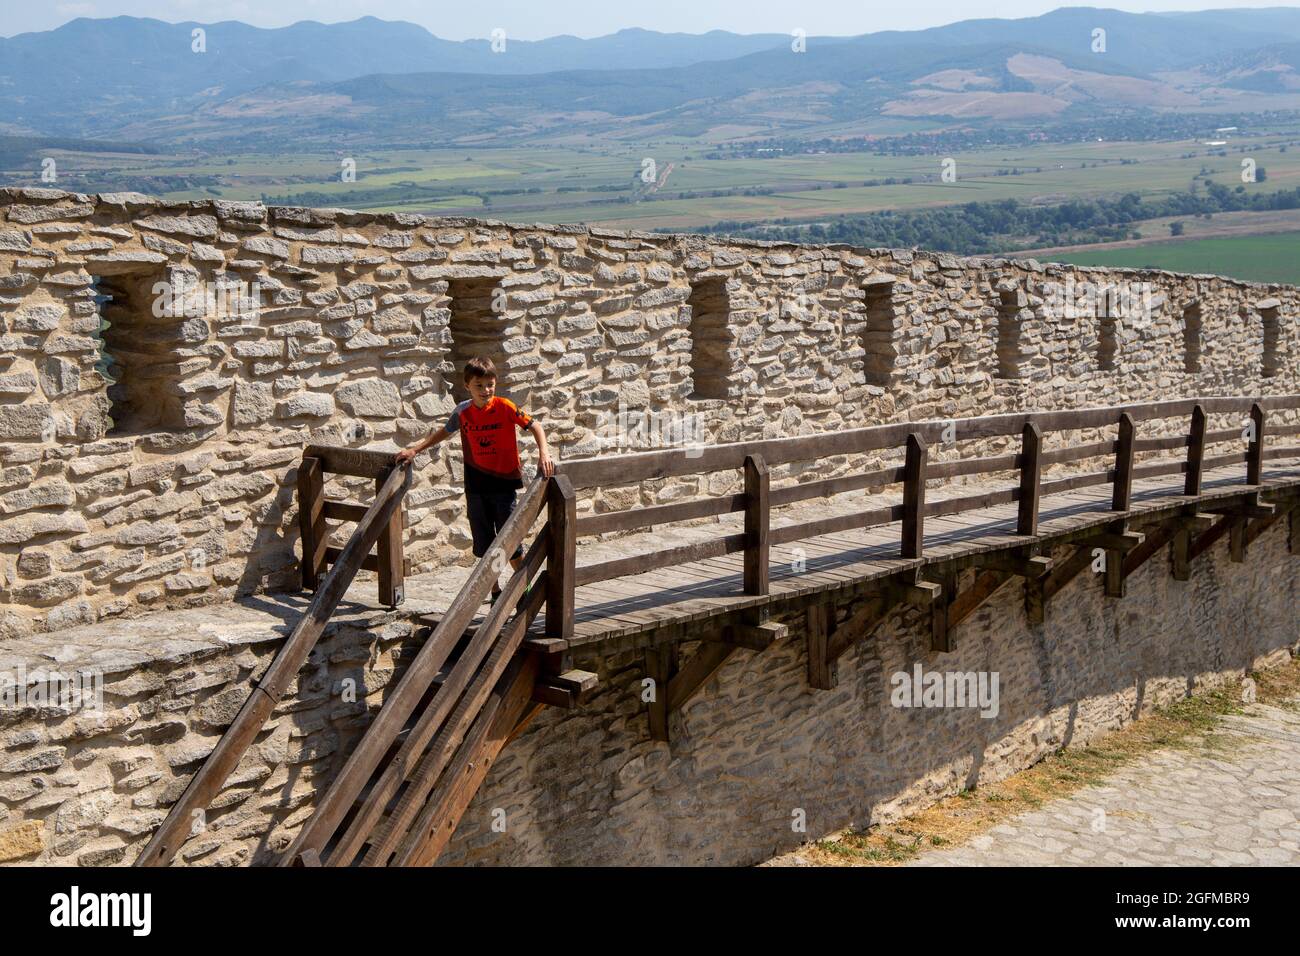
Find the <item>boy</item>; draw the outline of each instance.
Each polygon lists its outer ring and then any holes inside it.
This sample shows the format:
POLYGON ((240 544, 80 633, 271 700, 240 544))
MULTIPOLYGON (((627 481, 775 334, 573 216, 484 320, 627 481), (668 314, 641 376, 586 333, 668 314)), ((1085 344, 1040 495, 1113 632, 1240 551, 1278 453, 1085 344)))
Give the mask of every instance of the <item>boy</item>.
MULTIPOLYGON (((465 364, 463 377, 471 398, 458 404, 445 424, 420 441, 401 450, 394 458, 399 463, 411 461, 424 450, 438 444, 460 429, 464 461, 465 495, 475 558, 482 558, 505 523, 515 504, 517 490, 523 486, 516 434, 512 426, 530 430, 537 443, 539 472, 549 478, 555 472, 542 426, 508 399, 495 395, 497 372, 490 358, 478 357, 465 364)), ((509 560, 513 568, 519 569, 524 554, 522 543, 509 560)), ((492 603, 496 601, 502 590, 495 579, 492 586, 492 603)))

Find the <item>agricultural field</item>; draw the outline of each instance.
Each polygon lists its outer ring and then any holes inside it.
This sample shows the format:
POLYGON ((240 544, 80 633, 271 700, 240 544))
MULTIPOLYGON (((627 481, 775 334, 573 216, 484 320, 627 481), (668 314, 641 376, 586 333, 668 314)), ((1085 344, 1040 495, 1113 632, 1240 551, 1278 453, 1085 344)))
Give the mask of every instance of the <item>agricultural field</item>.
MULTIPOLYGON (((353 208, 374 211, 399 210, 547 222, 591 222, 642 229, 691 230, 723 220, 747 222, 785 218, 812 222, 860 213, 1014 198, 1040 204, 1136 191, 1144 195, 1181 192, 1210 180, 1234 186, 1241 182, 1241 161, 1247 155, 1267 171, 1267 180, 1247 188, 1272 191, 1300 186, 1300 130, 1298 126, 1231 140, 1225 147, 1209 147, 1198 141, 1056 143, 955 153, 955 182, 940 181, 942 156, 819 153, 763 158, 705 158, 718 147, 697 139, 681 138, 629 144, 607 140, 587 146, 542 144, 516 149, 469 147, 454 149, 387 148, 355 153, 266 152, 214 157, 195 152, 114 153, 52 150, 59 177, 55 185, 81 191, 135 189, 175 200, 219 198, 353 208), (346 160, 355 162, 355 181, 343 180, 346 160), (652 182, 641 179, 647 160, 654 160, 652 182)), ((40 184, 38 164, 0 170, 0 184, 40 184)))
POLYGON ((1056 261, 1085 265, 1155 268, 1188 273, 1216 273, 1244 280, 1300 284, 1300 231, 1267 235, 1180 240, 1121 248, 1069 253, 1051 257, 1056 261))

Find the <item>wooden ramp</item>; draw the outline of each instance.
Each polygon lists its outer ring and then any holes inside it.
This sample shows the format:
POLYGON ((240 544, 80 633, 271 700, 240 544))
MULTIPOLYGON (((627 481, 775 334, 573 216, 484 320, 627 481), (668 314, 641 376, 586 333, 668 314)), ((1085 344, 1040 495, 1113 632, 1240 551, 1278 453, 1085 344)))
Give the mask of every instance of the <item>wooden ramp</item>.
MULTIPOLYGON (((1121 599, 1127 577, 1168 547, 1173 577, 1186 580, 1196 559, 1226 536, 1233 560, 1246 560, 1251 542, 1278 521, 1289 520, 1291 553, 1300 546, 1300 395, 1259 398, 1208 398, 1059 412, 1025 412, 950 421, 894 424, 820 435, 563 462, 555 477, 535 479, 522 494, 509 520, 442 615, 423 619, 423 644, 281 860, 281 865, 428 865, 435 861, 500 752, 542 706, 577 707, 597 677, 570 666, 576 648, 640 649, 657 694, 649 707, 649 733, 666 741, 670 716, 737 651, 757 652, 788 636, 788 620, 797 615, 808 643, 808 680, 813 689, 834 687, 836 658, 904 604, 927 614, 933 651, 952 650, 954 629, 1005 583, 1022 581, 1028 620, 1043 623, 1054 595, 1085 569, 1102 565, 1105 594, 1121 599), (577 491, 728 470, 742 477, 742 492, 606 513, 577 515, 577 491), (686 544, 604 561, 578 561, 581 539, 716 517, 705 538, 686 544), (842 475, 773 488, 769 468, 824 459, 841 463, 842 475), (837 635, 832 601, 865 592, 872 609, 864 629, 837 635), (527 554, 486 616, 476 615, 511 554, 523 543, 527 554), (773 510, 800 502, 823 502, 816 520, 773 523, 773 510), (960 457, 963 443, 993 439, 1019 448, 987 457, 960 457), (945 485, 955 478, 1007 474, 1005 487, 945 485), (855 471, 843 462, 888 458, 897 453, 896 463, 855 471), (679 644, 701 642, 690 660, 679 659, 679 644), (1053 466, 1069 466, 1073 473, 1049 477, 1053 466)), ((346 549, 331 556, 313 516, 357 517, 357 506, 317 506, 311 487, 299 497, 306 554, 338 559, 303 621, 327 618, 338 598, 324 599, 376 540, 376 523, 400 532, 400 514, 378 502, 393 494, 389 476, 346 549)), ((181 819, 212 799, 270 709, 257 692, 139 862, 166 863, 179 847, 181 819)), ((381 574, 381 595, 400 598, 400 546, 390 536, 373 559, 381 574)), ((379 467, 374 454, 313 447, 307 457, 336 470, 379 467)), ((310 646, 296 631, 274 666, 291 678, 310 646)))

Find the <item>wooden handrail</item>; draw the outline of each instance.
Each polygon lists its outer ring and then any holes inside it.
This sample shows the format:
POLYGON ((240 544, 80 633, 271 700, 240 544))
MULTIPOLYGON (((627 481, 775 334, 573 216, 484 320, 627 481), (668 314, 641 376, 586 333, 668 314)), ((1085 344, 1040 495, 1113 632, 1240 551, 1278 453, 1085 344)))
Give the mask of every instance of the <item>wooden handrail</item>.
MULTIPOLYGON (((547 528, 542 530, 493 607, 410 732, 395 758, 387 765, 339 842, 330 850, 327 866, 349 866, 368 838, 373 843, 370 855, 403 835, 413 814, 410 802, 427 794, 427 787, 421 792, 422 781, 443 769, 429 767, 427 751, 435 753, 458 744, 467 723, 473 718, 474 704, 480 683, 487 682, 481 693, 485 696, 524 637, 517 616, 503 640, 497 640, 511 612, 522 599, 525 589, 538 573, 546 556, 547 528), (415 776, 401 798, 398 808, 383 826, 381 839, 373 839, 375 830, 394 795, 414 770, 415 776), (457 700, 472 680, 474 684, 458 705, 457 700), (481 673, 478 668, 485 658, 489 661, 481 673)), ((522 601, 526 605, 536 602, 537 595, 530 595, 531 601, 522 601)))
POLYGON ((1268 411, 1300 408, 1300 394, 1259 398, 1211 397, 1061 411, 1016 412, 982 417, 888 424, 828 434, 718 444, 702 448, 670 449, 624 455, 580 459, 559 463, 556 471, 567 476, 576 490, 629 484, 653 478, 672 477, 739 469, 748 455, 762 455, 769 468, 780 464, 903 447, 909 435, 916 434, 930 445, 942 444, 946 430, 954 427, 960 441, 1021 435, 1025 424, 1035 423, 1045 432, 1114 426, 1120 414, 1126 413, 1137 423, 1157 419, 1189 416, 1198 403, 1207 414, 1249 413, 1255 404, 1268 411))
POLYGON ((303 665, 370 550, 389 525, 411 483, 410 465, 391 467, 377 495, 344 548, 338 562, 331 568, 302 617, 238 714, 136 861, 135 866, 163 866, 170 862, 201 821, 201 815, 224 784, 303 665))
POLYGON ((321 853, 417 707, 499 575, 504 560, 521 544, 545 503, 550 480, 539 476, 528 486, 486 553, 478 560, 462 588, 387 699, 369 728, 327 791, 313 816, 307 821, 281 859, 281 865, 290 865, 306 851, 321 853))
MULTIPOLYGON (((918 558, 923 552, 923 519, 1019 501, 1018 534, 1035 535, 1040 500, 1047 496, 1097 484, 1113 483, 1112 509, 1127 511, 1133 480, 1187 473, 1186 494, 1199 494, 1200 475, 1205 469, 1247 461, 1247 482, 1256 485, 1264 462, 1280 456, 1264 448, 1266 409, 1300 409, 1300 395, 1264 398, 1203 398, 1060 412, 1032 412, 948 421, 894 424, 828 435, 725 444, 689 456, 679 450, 569 461, 560 468, 576 488, 607 478, 613 485, 668 475, 746 468, 746 461, 770 464, 906 446, 905 464, 773 489, 763 488, 767 509, 833 493, 903 484, 903 503, 773 528, 756 524, 751 493, 706 498, 586 517, 576 522, 579 536, 745 511, 746 532, 577 568, 572 579, 576 586, 746 550, 746 592, 760 579, 753 555, 760 539, 764 548, 820 535, 903 521, 901 555, 918 558), (1004 436, 1014 425, 1020 430, 1021 448, 1018 453, 935 462, 928 455, 929 442, 955 432, 959 441, 1004 436), (926 502, 924 490, 926 481, 1000 471, 1020 471, 1019 487, 926 502), (1256 437, 1246 451, 1205 458, 1205 446, 1243 440, 1240 428, 1206 431, 1207 415, 1250 411, 1256 437), (1042 448, 1044 433, 1119 425, 1118 438, 1047 451, 1042 448), (1102 471, 1043 481, 1042 470, 1049 465, 1114 455, 1112 465, 1102 471), (1182 435, 1138 438, 1138 422, 1189 415, 1189 432, 1182 435), (1186 459, 1138 463, 1138 452, 1189 449, 1186 459)), ((1300 434, 1300 426, 1269 426, 1269 434, 1300 434)), ((551 584, 560 588, 568 576, 557 576, 551 584)))
MULTIPOLYGON (((423 753, 389 818, 373 837, 362 865, 385 865, 398 845, 407 835, 429 796, 473 723, 479 716, 490 693, 518 651, 530 622, 541 607, 544 591, 540 588, 524 597, 523 588, 540 566, 546 555, 545 542, 540 538, 498 603, 511 608, 519 601, 519 609, 505 630, 484 643, 484 652, 491 643, 491 651, 482 667, 468 658, 469 650, 458 662, 434 699, 442 698, 448 708, 459 697, 455 710, 441 726, 433 744, 413 750, 417 755, 423 753), (462 697, 456 685, 461 679, 468 685, 462 697)), ((348 866, 351 860, 336 852, 337 864, 331 858, 331 865, 348 866)), ((381 802, 376 801, 380 813, 389 805, 387 797, 381 802)))

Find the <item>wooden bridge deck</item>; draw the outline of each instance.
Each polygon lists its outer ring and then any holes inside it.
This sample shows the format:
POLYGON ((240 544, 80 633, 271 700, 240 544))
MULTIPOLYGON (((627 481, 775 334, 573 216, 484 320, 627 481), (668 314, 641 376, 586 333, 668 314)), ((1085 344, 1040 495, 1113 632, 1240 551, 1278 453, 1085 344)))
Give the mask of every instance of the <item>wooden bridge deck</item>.
MULTIPOLYGON (((645 674, 664 690, 649 701, 648 728, 653 739, 669 740, 669 719, 738 647, 760 651, 788 633, 776 615, 803 609, 810 687, 835 687, 835 659, 902 603, 927 609, 932 651, 951 651, 950 632, 1008 580, 1022 578, 1028 619, 1043 622, 1052 596, 1103 552, 1105 594, 1122 598, 1127 577, 1171 544, 1171 574, 1189 581, 1192 561, 1226 536, 1233 561, 1245 560, 1251 541, 1286 517, 1289 552, 1300 555, 1300 447, 1285 441, 1300 434, 1300 395, 1251 398, 1211 397, 1102 408, 1011 413, 948 421, 896 423, 841 432, 562 462, 556 475, 530 483, 490 549, 462 581, 364 735, 280 860, 282 866, 426 865, 435 861, 498 754, 542 706, 577 707, 600 675, 573 667, 575 649, 641 650, 645 674), (677 476, 738 472, 744 492, 578 516, 576 492, 677 476), (773 488, 770 469, 790 463, 892 451, 905 457, 882 468, 773 488), (873 592, 876 620, 840 633, 827 596, 859 589, 873 592), (930 462, 929 447, 1017 436, 1020 451, 930 462), (526 552, 495 605, 482 609, 505 555, 526 544, 526 552), (1116 437, 1047 448, 1043 437, 1113 428, 1116 437), (1046 467, 1111 461, 1105 470, 1043 479, 1046 467), (1019 484, 952 485, 943 480, 1011 473, 1019 484), (679 661, 677 643, 704 638, 688 661, 679 661), (602 535, 636 531, 636 536, 601 542, 602 535), (1228 444, 1232 451, 1207 457, 1206 448, 1228 444), (1056 545, 1069 546, 1069 557, 1053 562, 1056 545), (963 590, 959 571, 978 572, 963 590), (1139 461, 1149 451, 1178 456, 1139 461)), ((311 603, 270 668, 136 863, 168 863, 185 840, 192 816, 213 800, 311 652, 359 569, 377 570, 380 601, 394 608, 405 596, 400 502, 410 485, 410 469, 383 452, 309 446, 297 474, 304 586, 316 589, 311 603), (322 475, 336 473, 372 478, 378 491, 369 506, 326 499, 322 475), (355 521, 356 528, 343 549, 329 549, 327 520, 355 521)))
MULTIPOLYGON (((743 592, 744 554, 738 553, 576 587, 573 636, 562 644, 567 648, 636 636, 764 605, 778 606, 801 596, 842 588, 895 574, 902 570, 1002 549, 1019 551, 1031 542, 1016 533, 1017 505, 1012 503, 955 515, 928 517, 924 527, 924 558, 899 558, 900 522, 818 536, 771 548, 770 593, 756 597, 743 592), (802 555, 803 569, 795 570, 795 560, 802 555)), ((1111 511, 1111 486, 1103 485, 1057 494, 1043 500, 1037 542, 1046 548, 1090 529, 1095 530, 1125 517, 1134 523, 1188 507, 1193 500, 1184 496, 1181 475, 1134 481, 1132 506, 1128 512, 1111 511)), ((1271 461, 1261 486, 1245 486, 1245 465, 1233 465, 1207 470, 1199 502, 1202 506, 1257 490, 1267 498, 1267 491, 1300 485, 1300 458, 1271 461)), ((901 499, 897 495, 853 496, 852 507, 894 504, 901 499)), ((545 631, 544 612, 529 631, 530 639, 539 640, 545 631)), ((970 493, 970 486, 947 489, 953 495, 970 493)), ((719 525, 705 526, 716 535, 719 525)), ((562 645, 550 642, 553 651, 562 645)))

